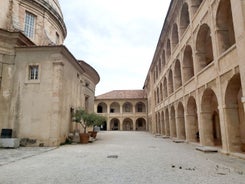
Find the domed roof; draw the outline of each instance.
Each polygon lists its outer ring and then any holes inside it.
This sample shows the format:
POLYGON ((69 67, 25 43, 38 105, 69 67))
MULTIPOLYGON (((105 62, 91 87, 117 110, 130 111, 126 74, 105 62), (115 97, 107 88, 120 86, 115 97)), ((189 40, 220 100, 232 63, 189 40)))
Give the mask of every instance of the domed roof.
POLYGON ((43 0, 50 5, 63 19, 63 15, 61 10, 60 5, 58 0, 43 0))

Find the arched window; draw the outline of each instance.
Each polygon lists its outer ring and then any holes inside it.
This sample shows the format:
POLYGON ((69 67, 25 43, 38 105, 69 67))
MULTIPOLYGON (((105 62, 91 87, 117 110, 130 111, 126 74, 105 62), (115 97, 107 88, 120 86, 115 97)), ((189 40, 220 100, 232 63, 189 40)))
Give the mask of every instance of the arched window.
POLYGON ((172 48, 175 48, 178 43, 179 43, 178 28, 176 22, 173 26, 172 33, 172 48))
POLYGON ((196 52, 198 62, 197 63, 197 71, 199 71, 201 70, 213 61, 213 51, 211 35, 210 29, 208 25, 206 24, 201 25, 201 26, 197 35, 197 39, 196 44, 197 54, 196 52))
POLYGON ((181 68, 180 61, 178 60, 176 60, 174 70, 174 82, 175 86, 174 84, 175 89, 177 89, 182 85, 181 72, 181 68))
POLYGON ((188 8, 188 4, 186 3, 184 3, 181 10, 180 21, 180 32, 182 36, 183 34, 187 28, 190 23, 189 12, 188 8))
POLYGON ((187 45, 184 52, 183 65, 183 81, 185 82, 189 80, 190 78, 194 76, 193 60, 192 52, 192 48, 188 45, 188 47, 187 45))
POLYGON ((171 48, 170 39, 168 39, 167 42, 167 61, 168 59, 167 63, 168 62, 171 56, 171 48))
POLYGON ((216 18, 217 28, 218 38, 219 52, 222 53, 232 46, 235 42, 235 38, 233 22, 231 7, 230 0, 221 0, 219 5, 216 18))
POLYGON ((172 70, 169 71, 168 80, 168 84, 169 94, 173 93, 173 77, 172 70))

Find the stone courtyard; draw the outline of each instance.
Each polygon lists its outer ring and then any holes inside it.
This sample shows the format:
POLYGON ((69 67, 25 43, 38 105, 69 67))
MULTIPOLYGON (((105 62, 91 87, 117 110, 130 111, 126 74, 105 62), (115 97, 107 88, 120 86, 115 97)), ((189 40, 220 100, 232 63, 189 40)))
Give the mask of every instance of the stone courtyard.
POLYGON ((245 160, 240 159, 218 153, 205 153, 195 150, 196 145, 183 143, 175 143, 171 140, 156 136, 146 132, 100 132, 96 141, 86 145, 76 144, 78 145, 67 145, 56 148, 38 148, 0 149, 0 183, 9 184, 28 184, 79 183, 88 184, 99 183, 106 184, 110 183, 117 184, 136 184, 149 183, 154 184, 158 183, 173 184, 185 183, 192 184, 218 184, 216 183, 228 184, 232 183, 241 184, 245 184, 245 160))

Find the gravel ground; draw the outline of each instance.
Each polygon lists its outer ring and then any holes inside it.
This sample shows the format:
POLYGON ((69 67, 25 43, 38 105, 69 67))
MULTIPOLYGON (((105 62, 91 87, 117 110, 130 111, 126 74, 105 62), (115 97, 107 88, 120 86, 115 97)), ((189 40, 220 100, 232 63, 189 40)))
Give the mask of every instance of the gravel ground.
POLYGON ((100 132, 98 135, 98 140, 92 143, 85 145, 68 145, 60 147, 56 149, 48 148, 38 148, 34 149, 23 148, 21 149, 22 156, 10 153, 16 150, 0 150, 0 184, 57 184, 75 184, 77 183, 86 184, 157 184, 161 183, 168 184, 178 184, 182 183, 187 184, 245 184, 245 160, 223 155, 218 153, 204 153, 196 150, 194 145, 183 143, 174 143, 169 139, 164 139, 157 137, 145 132, 100 132))

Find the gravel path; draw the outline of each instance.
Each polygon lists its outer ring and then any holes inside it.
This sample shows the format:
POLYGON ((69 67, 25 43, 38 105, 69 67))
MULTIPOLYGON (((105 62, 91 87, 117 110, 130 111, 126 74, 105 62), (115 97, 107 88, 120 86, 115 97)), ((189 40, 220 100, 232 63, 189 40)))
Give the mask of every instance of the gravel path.
MULTIPOLYGON (((174 143, 170 140, 157 137, 145 132, 100 132, 98 135, 98 140, 93 143, 85 145, 67 145, 56 149, 42 150, 39 154, 35 154, 30 157, 24 157, 21 159, 12 160, 0 165, 0 184, 71 184, 79 183, 84 184, 155 184, 163 183, 166 184, 218 184, 245 184, 245 160, 235 158, 215 153, 205 153, 195 150, 194 146, 190 144, 180 143, 174 143)), ((6 158, 13 150, 0 150, 0 162, 3 152, 6 158)))

